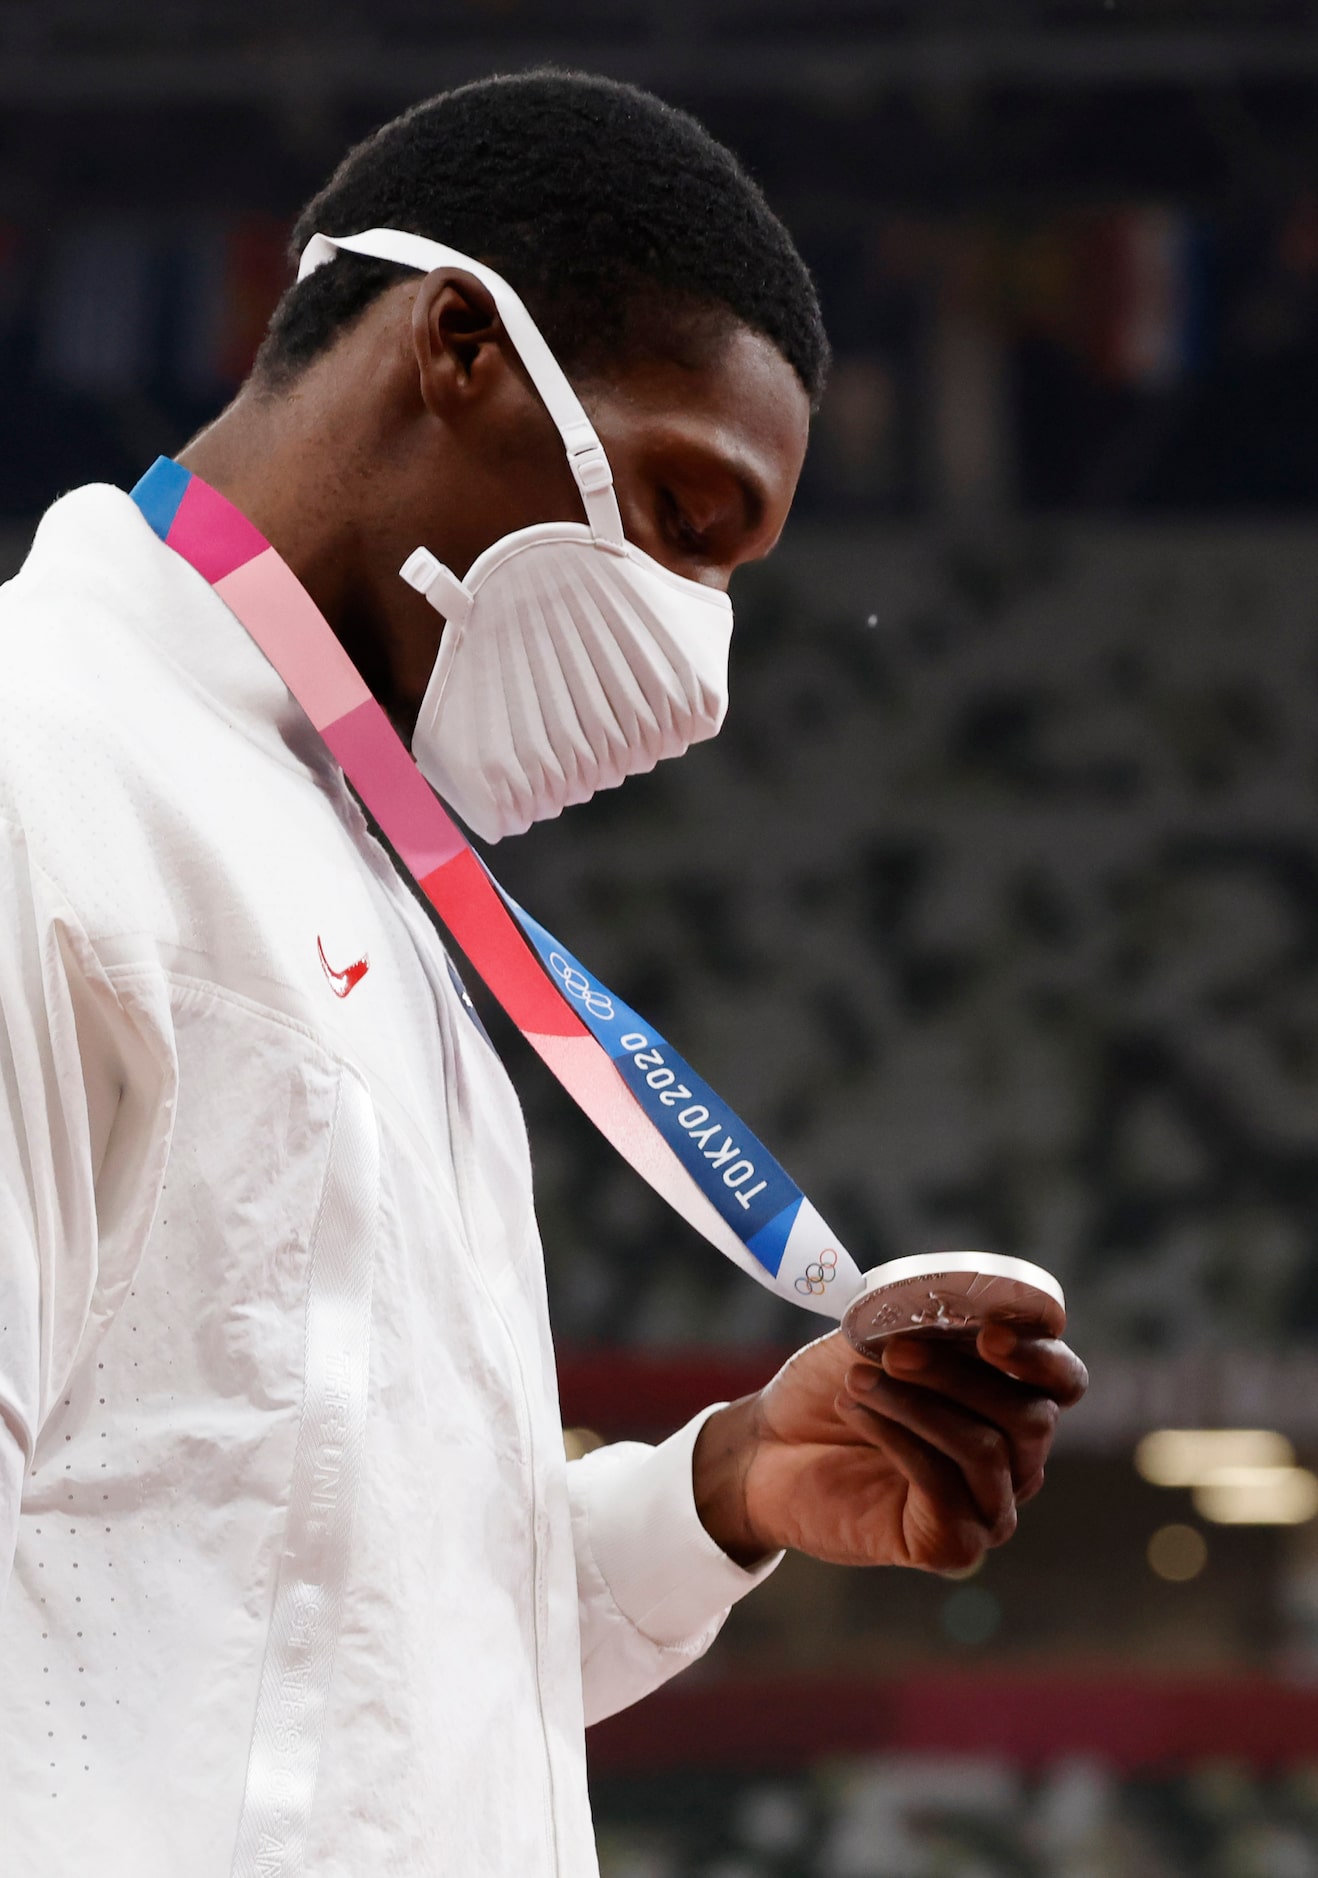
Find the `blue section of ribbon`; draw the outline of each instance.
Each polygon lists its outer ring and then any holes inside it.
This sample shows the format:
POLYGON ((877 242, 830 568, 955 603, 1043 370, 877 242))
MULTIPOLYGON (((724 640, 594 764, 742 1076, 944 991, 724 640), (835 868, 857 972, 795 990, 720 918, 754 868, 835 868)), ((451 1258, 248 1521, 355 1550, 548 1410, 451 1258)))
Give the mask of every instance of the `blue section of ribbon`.
POLYGON ((162 541, 166 540, 184 494, 193 474, 171 459, 161 456, 133 487, 131 495, 147 521, 162 541))
POLYGON ((789 1233, 803 1198, 798 1186, 720 1098, 650 1024, 594 977, 567 949, 500 889, 502 896, 559 991, 611 1057, 631 1092, 709 1201, 766 1270, 776 1277, 789 1233))
POLYGON ((790 1234, 803 1202, 803 1196, 798 1192, 794 1200, 764 1226, 747 1242, 748 1248, 760 1263, 776 1275, 781 1263, 790 1234))

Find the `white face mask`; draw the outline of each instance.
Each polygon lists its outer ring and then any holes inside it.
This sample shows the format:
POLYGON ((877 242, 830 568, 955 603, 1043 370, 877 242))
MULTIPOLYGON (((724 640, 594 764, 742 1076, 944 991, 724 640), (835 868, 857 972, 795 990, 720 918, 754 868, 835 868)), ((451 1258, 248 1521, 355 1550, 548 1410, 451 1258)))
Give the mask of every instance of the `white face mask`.
POLYGON ((414 733, 411 749, 424 776, 470 827, 490 842, 519 831, 717 733, 725 716, 732 609, 726 594, 668 571, 625 538, 607 456, 580 403, 522 302, 506 281, 483 264, 428 239, 387 228, 341 239, 313 235, 301 257, 299 280, 343 249, 427 271, 446 265, 469 271, 491 292, 509 337, 563 439, 588 522, 538 524, 502 538, 481 554, 462 581, 422 546, 409 556, 400 573, 448 622, 414 733))

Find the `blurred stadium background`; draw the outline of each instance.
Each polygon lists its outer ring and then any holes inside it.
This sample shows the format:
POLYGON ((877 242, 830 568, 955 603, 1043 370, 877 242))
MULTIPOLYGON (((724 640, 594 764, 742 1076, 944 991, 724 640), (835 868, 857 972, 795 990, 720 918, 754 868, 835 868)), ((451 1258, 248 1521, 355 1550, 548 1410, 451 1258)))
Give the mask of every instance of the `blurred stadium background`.
MULTIPOLYGON (((548 59, 636 79, 693 108, 751 164, 816 268, 838 357, 794 522, 772 563, 741 581, 731 720, 720 741, 498 854, 508 885, 666 1030, 775 1145, 864 1263, 958 1243, 1038 1257, 1061 1275, 1095 1384, 1014 1544, 967 1581, 831 1571, 794 1559, 734 1616, 712 1657, 667 1692, 592 1733, 594 1786, 606 1878, 1315 1878, 1318 1865, 1318 1283, 1318 4, 1305 0, 241 0, 9 0, 0 11, 0 561, 12 567, 47 500, 93 477, 126 483, 214 411, 241 377, 283 278, 286 223, 351 139, 430 90, 548 59), (1148 1441, 1165 1429, 1217 1432, 1218 1440, 1148 1441)), ((609 1153, 505 1031, 536 1149, 567 1420, 580 1441, 661 1434, 702 1401, 751 1388, 815 1325, 749 1284, 685 1232, 609 1153)))

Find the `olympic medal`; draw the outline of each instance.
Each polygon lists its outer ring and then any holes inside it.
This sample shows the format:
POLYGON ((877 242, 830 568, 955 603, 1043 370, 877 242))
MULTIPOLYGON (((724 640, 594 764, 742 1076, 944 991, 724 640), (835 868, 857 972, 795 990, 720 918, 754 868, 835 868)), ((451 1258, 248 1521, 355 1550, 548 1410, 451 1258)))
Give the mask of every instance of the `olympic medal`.
POLYGON ((852 1345, 862 1354, 874 1354, 888 1338, 898 1335, 944 1336, 972 1340, 987 1321, 1039 1325, 1050 1336, 1061 1335, 1067 1321, 1063 1289, 1045 1269, 1021 1259, 992 1253, 964 1251, 900 1258, 871 1269, 842 1317, 842 1327, 852 1345))

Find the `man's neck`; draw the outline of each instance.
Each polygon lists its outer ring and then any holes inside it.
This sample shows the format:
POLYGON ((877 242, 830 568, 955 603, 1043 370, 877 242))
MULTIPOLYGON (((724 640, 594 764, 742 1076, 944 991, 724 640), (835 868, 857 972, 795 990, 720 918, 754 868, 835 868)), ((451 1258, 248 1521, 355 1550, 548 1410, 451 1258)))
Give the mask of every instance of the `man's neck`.
POLYGON ((299 389, 285 395, 270 394, 245 386, 231 405, 179 453, 178 460, 241 510, 284 560, 317 605, 382 705, 398 712, 388 655, 361 595, 365 586, 357 564, 362 524, 348 497, 352 441, 340 435, 331 443, 314 399, 304 399, 299 389))
POLYGON ((309 465, 325 455, 315 439, 302 433, 296 398, 274 398, 245 387, 232 404, 179 454, 179 461, 230 500, 262 533, 306 587, 337 631, 339 592, 344 583, 343 554, 345 528, 327 498, 335 483, 329 478, 309 473, 309 465))

